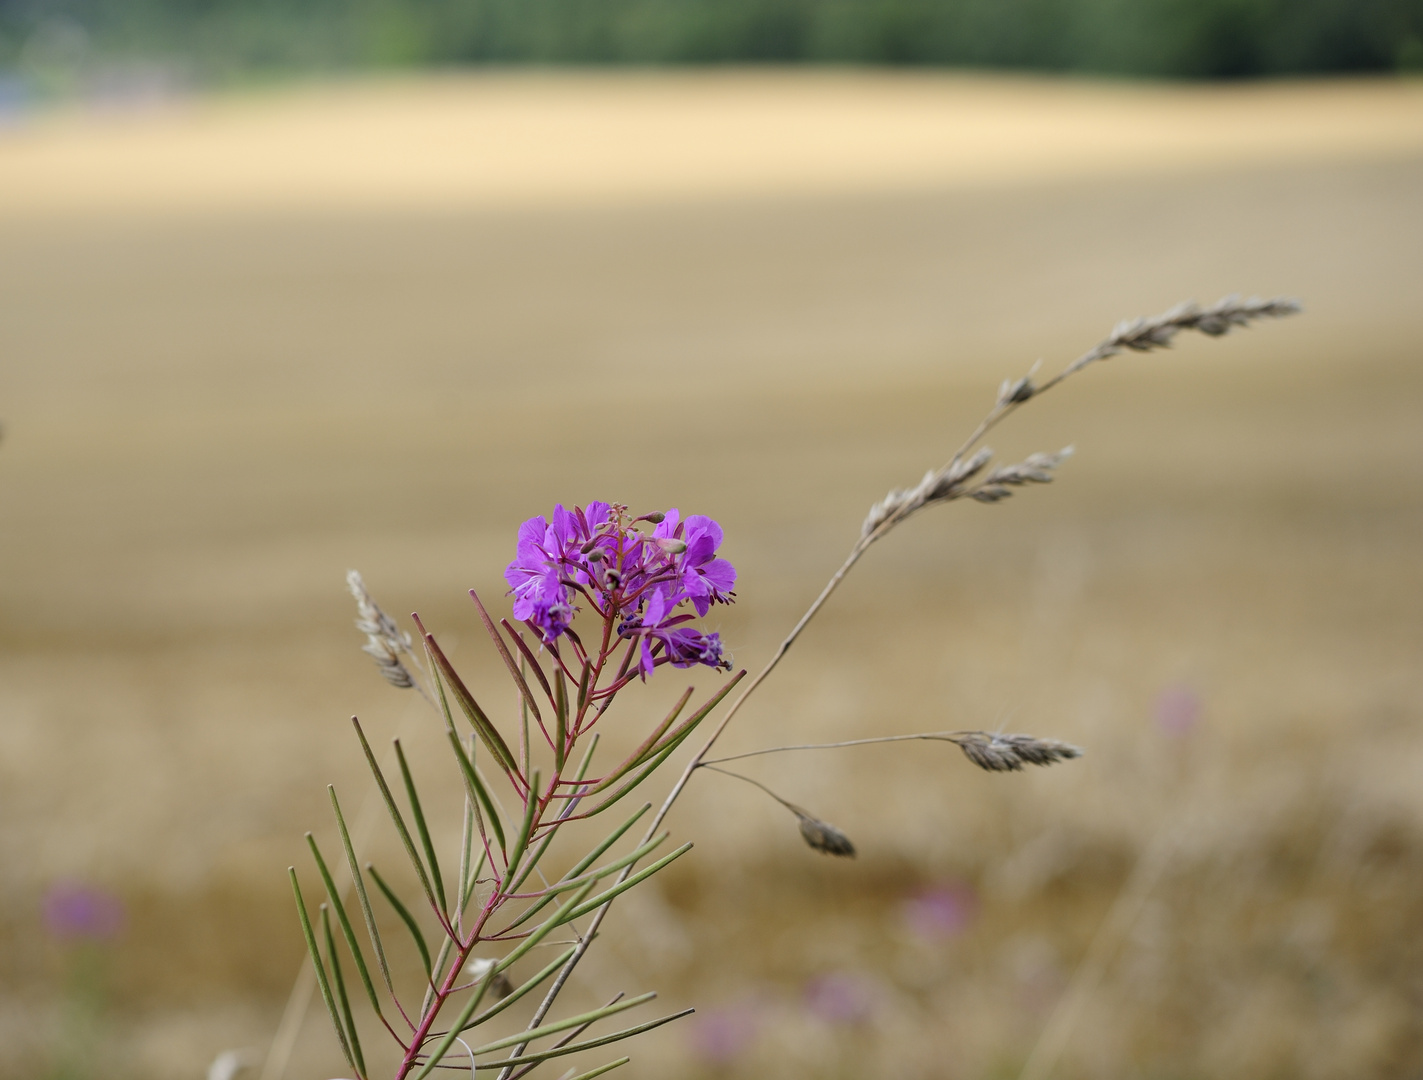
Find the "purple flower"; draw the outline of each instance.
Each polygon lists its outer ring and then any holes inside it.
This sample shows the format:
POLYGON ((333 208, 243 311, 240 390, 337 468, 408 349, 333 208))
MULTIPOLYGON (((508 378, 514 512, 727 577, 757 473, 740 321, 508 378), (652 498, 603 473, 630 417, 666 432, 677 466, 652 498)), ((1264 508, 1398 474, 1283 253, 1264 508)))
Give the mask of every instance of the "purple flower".
POLYGON ((1159 727, 1167 735, 1181 737, 1189 734, 1198 723, 1202 709, 1202 703, 1198 694, 1188 686, 1179 685, 1166 688, 1159 696, 1155 706, 1156 720, 1159 727))
POLYGON ((718 633, 705 633, 687 625, 693 618, 690 614, 671 614, 680 598, 670 599, 661 591, 652 594, 641 617, 626 622, 618 629, 621 637, 641 637, 639 662, 644 675, 651 673, 660 659, 682 668, 698 664, 726 670, 731 668, 730 660, 723 657, 723 649, 718 633))
POLYGON ((43 913, 46 926, 53 936, 62 940, 86 939, 96 941, 112 939, 122 931, 125 920, 125 913, 121 902, 112 895, 97 889, 71 882, 54 884, 47 892, 43 901, 43 913))
POLYGON ((692 614, 677 610, 685 603, 704 616, 713 602, 731 603, 736 569, 716 553, 724 536, 718 523, 698 514, 683 520, 675 507, 664 515, 649 515, 656 523, 650 535, 639 530, 649 518, 629 518, 624 507, 596 501, 583 507, 556 506, 551 521, 541 516, 530 519, 520 527, 515 558, 504 571, 514 599, 513 616, 536 627, 545 643, 551 643, 569 629, 580 596, 616 627, 619 638, 636 640, 638 667, 644 677, 663 662, 680 667, 699 665, 730 670, 719 635, 691 627, 692 614))
POLYGON ((909 929, 920 938, 930 940, 956 937, 965 930, 977 914, 978 897, 969 885, 957 882, 948 882, 921 892, 904 904, 904 916, 909 929))
POLYGON ((821 976, 811 980, 805 988, 804 997, 807 1008, 822 1021, 835 1025, 850 1025, 862 1023, 870 1018, 877 1005, 878 989, 873 982, 863 976, 848 972, 840 972, 821 976))
POLYGON ((674 556, 676 567, 676 582, 666 587, 669 593, 678 592, 691 600, 699 616, 705 616, 713 602, 729 603, 737 574, 731 563, 714 555, 722 543, 723 533, 718 523, 707 516, 692 515, 683 522, 679 522, 679 510, 671 508, 653 534, 659 539, 684 541, 686 550, 674 556))
POLYGON ((710 1063, 727 1064, 746 1050, 756 1037, 760 1016, 758 1007, 752 1003, 744 1003, 724 1008, 699 1013, 689 1032, 693 1049, 697 1056, 710 1063))

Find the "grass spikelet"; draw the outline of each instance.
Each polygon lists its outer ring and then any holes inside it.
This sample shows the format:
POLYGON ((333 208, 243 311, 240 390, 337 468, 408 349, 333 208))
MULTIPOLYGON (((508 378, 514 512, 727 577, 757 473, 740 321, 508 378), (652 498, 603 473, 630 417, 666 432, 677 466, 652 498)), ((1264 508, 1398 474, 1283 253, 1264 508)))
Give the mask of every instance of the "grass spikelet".
POLYGON ((957 744, 969 760, 982 769, 993 772, 1019 772, 1025 764, 1044 766, 1082 756, 1083 750, 1077 746, 1054 739, 1043 739, 1023 734, 994 734, 978 731, 954 736, 951 740, 957 744))
POLYGON ((376 603, 367 589, 359 572, 350 569, 346 578, 349 591, 356 601, 358 614, 355 624, 358 630, 367 635, 367 643, 361 649, 374 659, 382 676, 394 687, 404 689, 416 686, 414 678, 402 659, 402 654, 411 655, 412 637, 401 629, 376 603))
POLYGON ((839 857, 855 857, 856 849, 847 835, 832 824, 815 818, 803 812, 797 812, 800 832, 808 846, 823 853, 839 857))

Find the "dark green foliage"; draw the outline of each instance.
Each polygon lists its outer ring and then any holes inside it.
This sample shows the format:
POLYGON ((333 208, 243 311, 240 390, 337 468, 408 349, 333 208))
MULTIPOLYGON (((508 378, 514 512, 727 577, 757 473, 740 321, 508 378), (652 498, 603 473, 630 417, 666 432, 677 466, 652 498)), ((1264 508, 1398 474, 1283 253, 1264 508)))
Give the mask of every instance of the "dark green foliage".
POLYGON ((754 62, 811 62, 910 65, 958 65, 1190 78, 1395 69, 1423 62, 1423 0, 470 0, 0 0, 0 65, 19 61, 23 46, 41 26, 82 26, 93 52, 120 56, 176 59, 207 78, 256 71, 491 63, 660 64, 754 62))

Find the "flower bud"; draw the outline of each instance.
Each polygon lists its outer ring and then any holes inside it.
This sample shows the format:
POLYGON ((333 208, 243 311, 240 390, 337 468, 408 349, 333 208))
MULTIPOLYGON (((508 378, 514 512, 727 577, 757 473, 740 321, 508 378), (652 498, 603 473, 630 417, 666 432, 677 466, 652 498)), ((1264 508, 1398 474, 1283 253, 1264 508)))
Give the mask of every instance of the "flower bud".
POLYGON ((665 514, 659 511, 655 511, 644 515, 638 520, 644 520, 654 524, 660 524, 665 518, 665 514))
POLYGON ((604 557, 603 552, 596 547, 585 553, 588 561, 595 564, 601 562, 604 557))
POLYGON ((673 538, 656 538, 655 542, 666 553, 672 555, 680 554, 686 551, 687 545, 685 541, 673 538))

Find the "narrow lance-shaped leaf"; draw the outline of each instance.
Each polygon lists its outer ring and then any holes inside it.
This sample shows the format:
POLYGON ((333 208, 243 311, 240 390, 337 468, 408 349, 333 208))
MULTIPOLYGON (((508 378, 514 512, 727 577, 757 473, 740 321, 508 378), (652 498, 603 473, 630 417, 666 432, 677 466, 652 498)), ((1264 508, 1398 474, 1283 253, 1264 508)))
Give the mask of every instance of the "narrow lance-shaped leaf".
POLYGON ((646 868, 620 882, 597 896, 581 903, 563 916, 564 921, 571 920, 596 909, 655 874, 691 849, 693 845, 689 842, 646 868))
POLYGON ((634 850, 614 861, 578 876, 561 880, 547 887, 541 899, 546 900, 580 886, 589 881, 599 881, 641 860, 661 846, 671 834, 664 831, 634 850))
POLYGON ((323 936, 331 968, 331 973, 337 1000, 349 1041, 357 1077, 364 1080, 365 1068, 363 1054, 345 986, 345 982, 331 930, 327 904, 321 904, 320 911, 323 936))
POLYGON ((393 743, 411 810, 433 882, 435 893, 442 911, 448 912, 446 894, 436 854, 425 819, 414 781, 400 742, 397 738, 393 743))
POLYGON ((457 921, 462 919, 470 876, 474 829, 473 812, 474 796, 468 790, 465 795, 463 808, 459 866, 455 898, 456 902, 455 913, 457 921))
POLYGON ((417 853, 403 818, 394 800, 387 783, 356 716, 351 718, 367 760, 392 820, 405 848, 410 861, 432 906, 438 907, 432 887, 420 857, 417 853))
POLYGON ((306 838, 336 917, 372 1006, 377 1015, 381 1015, 380 1005, 364 959, 363 954, 333 878, 312 833, 308 832, 306 838))
MULTIPOLYGON (((578 877, 632 827, 652 805, 649 803, 644 805, 575 864, 559 881, 563 882, 578 877)), ((527 921, 554 899, 556 894, 551 893, 538 901, 520 915, 507 929, 513 929, 527 921)))
MULTIPOLYGON (((532 746, 529 721, 530 711, 527 696, 521 696, 519 712, 520 716, 520 746, 522 774, 527 777, 531 776, 532 766, 532 746)), ((531 781, 529 789, 531 793, 537 788, 537 784, 531 781)), ((540 720, 541 731, 543 726, 540 720)))
POLYGON ((374 916, 362 875, 359 870, 354 848, 333 786, 328 784, 328 791, 337 823, 353 884, 357 894, 363 917, 387 991, 394 997, 394 991, 382 940, 374 916))
POLYGON ((475 590, 470 589, 469 593, 477 608, 483 625, 493 641, 511 676, 517 685, 524 701, 532 712, 540 728, 544 727, 541 715, 533 695, 523 675, 514 661, 502 637, 475 590))
POLYGON ((691 717, 665 738, 661 744, 653 748, 651 759, 645 765, 640 765, 630 778, 615 792, 586 813, 587 817, 595 816, 615 804, 636 788, 649 776, 655 772, 745 674, 744 669, 734 677, 709 701, 691 717))
POLYGON ((505 970, 536 946, 555 928, 578 916, 570 914, 591 892, 595 883, 590 881, 567 900, 544 922, 538 927, 514 949, 497 963, 492 970, 499 971, 505 970))
POLYGON ((517 763, 507 744, 476 701, 444 654, 431 634, 424 633, 425 646, 432 665, 443 677, 472 727, 501 766, 516 784, 523 779, 519 775, 517 763))
POLYGON ((314 967, 319 989, 335 1031, 344 1056, 355 1071, 356 1065, 346 1037, 312 927, 296 875, 294 867, 289 867, 289 876, 295 897, 304 938, 314 967))
POLYGON ((592 1080, 626 1064, 630 1062, 631 1057, 622 1057, 612 1062, 578 1074, 572 1077, 567 1078, 567 1080, 592 1080))
POLYGON ((409 931, 419 954, 428 979, 434 979, 429 951, 423 935, 411 914, 395 893, 371 864, 367 863, 366 868, 379 889, 409 931))
POLYGON ((644 764, 638 766, 631 776, 626 779, 621 787, 585 813, 583 817, 592 817, 600 814, 640 787, 645 780, 659 769, 662 765, 695 728, 698 718, 694 718, 681 729, 668 738, 661 747, 656 748, 654 756, 644 764))
MULTIPOLYGON (((557 826, 562 819, 572 815, 578 800, 575 798, 568 801, 548 833, 534 851, 532 857, 523 860, 518 876, 506 890, 508 892, 518 892, 527 878, 537 866, 547 851, 557 832, 557 826)), ((598 743, 599 735, 595 733, 574 777, 575 782, 585 777, 591 764, 592 756, 598 743)))
POLYGON ((499 1060, 491 1066, 501 1068, 545 1061, 555 1057, 564 1056, 624 1040, 654 1029, 672 1021, 682 1018, 695 1012, 695 1008, 688 1008, 676 1013, 601 1037, 549 1048, 548 1050, 499 1060))
MULTIPOLYGON (((584 794, 593 794, 605 789, 643 760, 672 725, 694 692, 694 687, 688 687, 676 702, 663 720, 631 754, 616 768, 599 782, 588 789, 584 794)), ((705 715, 707 709, 703 708, 700 715, 705 715)))
POLYGON ((538 794, 538 772, 533 772, 531 786, 525 802, 525 811, 519 830, 508 852, 507 876, 512 876, 516 871, 529 841, 539 803, 538 794))
POLYGON ((581 719, 587 706, 591 673, 592 669, 590 664, 585 661, 580 677, 578 692, 576 715, 581 719))
POLYGON ((553 701, 553 691, 541 665, 520 634, 507 620, 501 618, 500 623, 527 661, 535 676, 549 700, 553 701))
MULTIPOLYGON (((475 800, 476 823, 483 838, 485 834, 483 823, 487 820, 501 851, 506 850, 505 836, 499 815, 488 792, 471 759, 465 755, 465 751, 459 737, 453 730, 448 730, 447 737, 460 767, 468 796, 475 800)), ((470 751, 472 756, 474 745, 472 738, 470 751)))
POLYGON ((653 1000, 658 996, 654 991, 602 1008, 517 1033, 475 1048, 473 1052, 477 1055, 489 1053, 525 1042, 531 1041, 573 1028, 589 1024, 653 1000))
POLYGON ((554 696, 555 700, 555 725, 554 750, 556 775, 561 776, 565 763, 567 735, 568 706, 566 680, 561 666, 555 668, 554 696))

